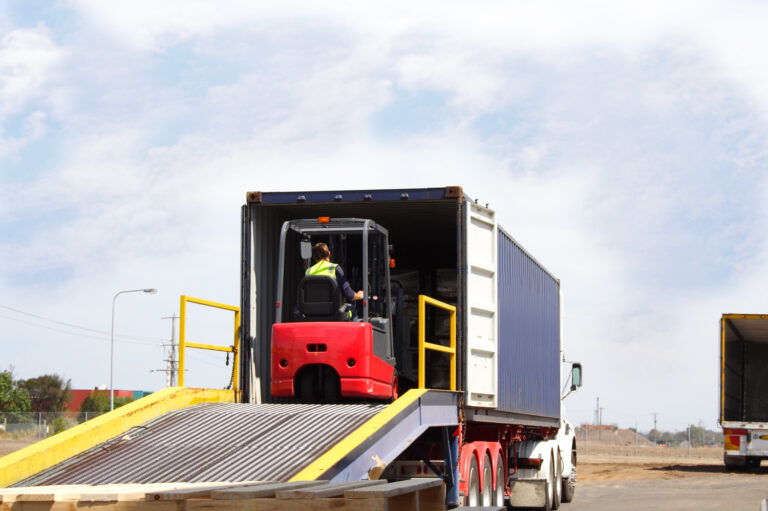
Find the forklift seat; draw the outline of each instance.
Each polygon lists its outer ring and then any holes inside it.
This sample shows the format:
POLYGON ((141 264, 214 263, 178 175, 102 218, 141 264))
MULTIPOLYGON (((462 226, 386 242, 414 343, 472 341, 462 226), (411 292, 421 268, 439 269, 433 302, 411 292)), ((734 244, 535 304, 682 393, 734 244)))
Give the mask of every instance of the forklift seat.
POLYGON ((343 302, 341 291, 336 280, 328 276, 313 275, 303 277, 298 286, 297 301, 297 307, 299 314, 299 319, 305 321, 346 321, 350 319, 343 302))

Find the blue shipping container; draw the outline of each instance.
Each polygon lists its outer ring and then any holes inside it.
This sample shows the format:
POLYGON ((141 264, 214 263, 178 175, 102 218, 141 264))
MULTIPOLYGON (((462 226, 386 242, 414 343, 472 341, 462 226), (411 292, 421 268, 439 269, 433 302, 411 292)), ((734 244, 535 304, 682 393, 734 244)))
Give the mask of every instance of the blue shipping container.
POLYGON ((541 417, 559 418, 560 413, 560 331, 559 282, 555 279, 515 242, 511 236, 499 228, 498 237, 498 411, 541 417))

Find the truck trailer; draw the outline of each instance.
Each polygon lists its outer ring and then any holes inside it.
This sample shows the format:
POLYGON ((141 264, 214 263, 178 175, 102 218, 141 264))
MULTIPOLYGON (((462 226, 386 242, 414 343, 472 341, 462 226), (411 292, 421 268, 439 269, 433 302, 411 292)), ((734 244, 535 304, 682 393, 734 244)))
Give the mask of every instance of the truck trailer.
POLYGON ((724 463, 727 470, 757 468, 763 459, 768 459, 768 315, 748 314, 722 314, 720 328, 720 415, 719 420, 724 436, 724 463))
MULTIPOLYGON (((561 283, 497 223, 495 211, 456 188, 279 192, 249 192, 242 213, 242 382, 245 400, 255 403, 279 403, 305 389, 328 387, 335 397, 353 378, 345 376, 354 360, 334 351, 340 329, 329 329, 330 322, 293 323, 307 320, 296 306, 310 262, 307 245, 319 239, 333 243, 334 262, 343 266, 354 289, 366 289, 358 323, 373 323, 372 331, 391 332, 391 343, 377 349, 373 334, 366 353, 380 352, 375 362, 385 369, 380 382, 371 376, 371 399, 400 395, 413 388, 441 389, 459 394, 457 426, 450 434, 459 458, 432 459, 441 451, 441 436, 427 431, 393 459, 385 459, 384 478, 431 474, 430 466, 457 485, 449 485, 448 501, 455 505, 460 499, 471 505, 503 505, 506 495, 511 505, 552 509, 572 499, 575 486, 576 442, 573 428, 561 415, 561 283), (332 230, 366 224, 371 238, 362 241, 345 231, 341 239, 332 230), (317 371, 311 383, 290 380, 298 371, 309 370, 309 363, 317 371), (286 344, 305 353, 293 360, 286 344), (399 387, 394 390, 375 391, 384 383, 399 387), (376 252, 374 246, 384 240, 386 250, 376 252), (387 371, 381 360, 391 363, 395 371, 387 371), (379 314, 369 312, 378 299, 379 314), (383 277, 392 288, 376 283, 383 277), (425 313, 425 303, 438 305, 425 313), (300 325, 302 334, 294 334, 294 325, 300 325), (369 290, 378 286, 379 297, 369 290), (387 271, 375 273, 377 265, 387 271)), ((581 385, 581 364, 567 364, 567 390, 581 385)), ((348 396, 365 397, 357 384, 348 396)), ((352 324, 343 324, 348 330, 361 331, 352 324)))
MULTIPOLYGON (((158 509, 183 496, 190 508, 229 509, 235 495, 244 507, 266 497, 270 509, 320 508, 376 502, 384 509, 439 509, 462 504, 553 509, 574 497, 576 478, 576 441, 573 427, 563 418, 562 399, 581 385, 581 364, 566 362, 562 354, 560 282, 497 223, 494 209, 471 198, 459 187, 407 189, 247 193, 242 210, 241 304, 229 305, 183 295, 180 302, 179 387, 169 387, 0 459, 0 487, 12 486, 20 500, 46 491, 53 496, 82 492, 83 486, 110 494, 130 484, 105 510, 120 509, 121 500, 133 498, 132 508, 158 509), (189 348, 223 352, 234 357, 230 388, 219 390, 184 387, 185 353, 189 348), (234 315, 233 330, 221 341, 186 338, 187 305, 213 307, 234 315), (332 260, 319 265, 311 251, 319 243, 325 244, 332 260), (158 485, 195 485, 160 496, 148 493, 158 485), (340 265, 355 297, 341 295, 341 276, 334 264, 340 265)), ((89 507, 90 497, 71 505, 89 507)), ((17 498, 0 489, 2 499, 17 498)))

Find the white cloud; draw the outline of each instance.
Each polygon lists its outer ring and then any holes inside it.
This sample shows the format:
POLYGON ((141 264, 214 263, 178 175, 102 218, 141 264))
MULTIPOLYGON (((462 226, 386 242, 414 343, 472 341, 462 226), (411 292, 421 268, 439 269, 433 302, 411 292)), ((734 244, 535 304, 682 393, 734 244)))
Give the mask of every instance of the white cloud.
POLYGON ((31 143, 44 137, 48 133, 49 112, 57 110, 61 93, 56 87, 60 70, 67 54, 52 41, 50 31, 45 25, 41 24, 32 29, 17 29, 8 31, 0 40, 0 159, 15 158, 18 153, 31 143), (9 130, 10 124, 13 120, 20 126, 15 130, 9 130))
POLYGON ((53 75, 63 61, 64 53, 51 39, 49 29, 42 25, 32 29, 15 29, 4 35, 0 41, 0 121, 5 116, 19 112, 31 101, 37 99, 44 95, 53 75))

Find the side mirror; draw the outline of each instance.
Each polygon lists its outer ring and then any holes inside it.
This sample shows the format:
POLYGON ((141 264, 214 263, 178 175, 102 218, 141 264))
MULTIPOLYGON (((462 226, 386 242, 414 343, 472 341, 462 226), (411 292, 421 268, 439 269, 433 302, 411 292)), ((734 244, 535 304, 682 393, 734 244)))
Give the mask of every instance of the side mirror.
POLYGON ((580 363, 573 363, 571 371, 571 380, 572 384, 571 386, 571 390, 574 391, 582 385, 582 367, 580 363))
POLYGON ((305 259, 310 259, 312 255, 312 246, 310 242, 308 241, 301 241, 300 244, 300 250, 301 258, 307 260, 305 259))

